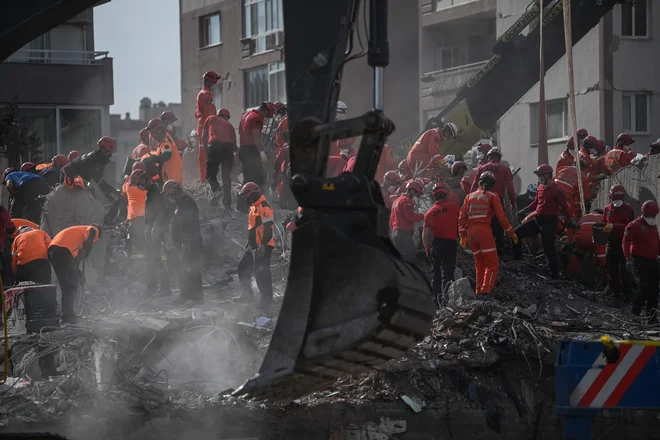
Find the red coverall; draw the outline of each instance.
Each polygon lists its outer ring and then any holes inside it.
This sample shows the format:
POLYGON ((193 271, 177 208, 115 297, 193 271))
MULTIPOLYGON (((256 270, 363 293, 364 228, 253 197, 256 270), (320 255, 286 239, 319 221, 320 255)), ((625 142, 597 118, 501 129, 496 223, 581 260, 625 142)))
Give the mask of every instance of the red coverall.
POLYGON ((393 202, 390 215, 390 228, 392 240, 395 246, 405 259, 414 257, 415 253, 413 242, 414 228, 414 223, 421 222, 424 218, 424 214, 419 214, 414 212, 414 203, 411 197, 407 194, 402 194, 393 202))
POLYGON ((442 293, 445 286, 454 281, 454 275, 456 264, 456 257, 458 233, 458 219, 460 207, 449 199, 436 201, 424 217, 424 234, 426 235, 430 229, 432 233, 433 237, 429 254, 431 258, 433 269, 432 289, 434 296, 442 293))
POLYGON ((634 301, 632 311, 636 315, 640 315, 645 304, 647 315, 652 315, 652 311, 658 307, 658 258, 660 254, 660 237, 656 226, 651 226, 640 216, 626 226, 623 241, 623 251, 627 261, 633 259, 636 274, 641 292, 634 301))
POLYGON ((426 167, 434 156, 440 155, 440 147, 442 140, 444 140, 443 134, 437 129, 433 128, 424 132, 421 136, 415 143, 408 154, 407 159, 410 169, 414 171, 418 166, 421 170, 426 167))
POLYGON ((491 294, 497 279, 499 263, 496 246, 491 227, 493 216, 497 218, 507 234, 512 237, 514 232, 504 213, 499 197, 496 193, 479 188, 467 196, 461 209, 458 222, 460 238, 466 237, 475 258, 476 270, 476 294, 491 294))
POLYGON ((591 212, 582 217, 579 221, 581 228, 575 233, 576 249, 576 255, 573 255, 569 264, 568 269, 568 273, 578 273, 580 266, 580 260, 578 255, 586 255, 590 250, 596 259, 597 264, 602 268, 606 268, 606 246, 593 243, 592 230, 594 224, 599 223, 604 223, 604 215, 595 212, 591 212))
POLYGON ((630 165, 632 160, 636 157, 636 152, 629 150, 624 150, 623 148, 615 146, 612 150, 607 153, 605 157, 605 166, 609 174, 613 173, 619 169, 630 165))
POLYGON ((606 248, 606 256, 609 278, 608 282, 610 289, 615 296, 619 297, 623 293, 624 297, 629 298, 632 291, 632 282, 631 277, 626 268, 626 259, 623 250, 622 243, 626 226, 635 219, 634 210, 630 204, 624 202, 623 205, 617 208, 611 203, 604 208, 604 222, 612 225, 614 229, 611 230, 606 248))
POLYGON ((479 166, 469 192, 475 192, 478 188, 478 184, 481 174, 486 171, 492 171, 496 178, 496 181, 493 187, 490 191, 495 193, 499 196, 500 200, 503 200, 505 193, 505 189, 511 203, 515 208, 516 195, 510 168, 501 162, 490 161, 490 162, 479 166))
POLYGON ((335 177, 340 175, 345 169, 347 162, 342 156, 329 156, 327 162, 327 177, 335 177))
POLYGON ((572 154, 572 152, 567 149, 565 149, 560 155, 558 159, 555 171, 556 173, 560 171, 563 167, 570 166, 575 162, 575 158, 572 154))
POLYGON ((196 131, 198 139, 198 163, 200 174, 200 182, 202 183, 206 182, 206 152, 202 145, 202 131, 204 123, 209 116, 214 116, 216 113, 216 108, 214 104, 211 90, 204 87, 203 86, 196 98, 196 103, 195 116, 197 120, 197 127, 196 131))
MULTIPOLYGON (((565 166, 556 173, 554 181, 565 195, 567 203, 576 210, 575 211, 576 218, 578 221, 581 216, 581 208, 576 207, 580 205, 579 186, 577 177, 578 173, 576 166, 565 166)), ((590 200, 590 195, 589 184, 586 176, 583 173, 582 178, 582 187, 585 200, 590 200)))

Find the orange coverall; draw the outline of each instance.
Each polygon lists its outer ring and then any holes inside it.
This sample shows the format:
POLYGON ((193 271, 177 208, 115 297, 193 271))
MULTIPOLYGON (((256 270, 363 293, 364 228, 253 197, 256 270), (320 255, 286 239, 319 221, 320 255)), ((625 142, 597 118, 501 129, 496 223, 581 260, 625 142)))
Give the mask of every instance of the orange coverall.
POLYGON ((202 183, 206 182, 206 152, 202 145, 202 131, 204 123, 209 116, 214 116, 216 113, 216 108, 213 101, 212 91, 203 87, 198 94, 196 100, 196 105, 195 116, 197 119, 197 129, 196 131, 198 139, 198 162, 200 173, 200 182, 202 183))
POLYGON ((169 134, 166 134, 159 144, 158 149, 158 154, 161 154, 167 151, 171 151, 171 158, 162 163, 162 169, 161 173, 163 182, 170 180, 175 180, 182 184, 183 165, 181 156, 179 153, 176 143, 169 134))
POLYGON ((460 239, 467 238, 475 259, 476 269, 476 294, 491 294, 497 279, 499 267, 499 263, 495 241, 491 227, 491 222, 494 214, 509 237, 514 236, 514 231, 504 213, 499 197, 496 193, 480 188, 467 196, 461 209, 458 222, 460 239))
MULTIPOLYGON (((575 207, 580 207, 580 200, 578 178, 577 179, 578 173, 576 166, 565 166, 556 173, 554 181, 557 183, 564 194, 568 205, 574 207, 575 211, 576 221, 581 217, 581 208, 577 209, 575 207)), ((590 188, 588 179, 582 172, 582 187, 585 200, 590 200, 590 188)))
POLYGON ((433 128, 424 132, 421 136, 415 143, 408 154, 407 160, 410 167, 414 172, 416 165, 421 169, 426 167, 434 156, 440 155, 440 145, 444 137, 438 129, 433 128))
POLYGON ((632 160, 636 157, 636 152, 629 150, 625 150, 620 147, 616 147, 607 153, 605 157, 605 166, 609 174, 613 173, 619 169, 630 165, 632 160))

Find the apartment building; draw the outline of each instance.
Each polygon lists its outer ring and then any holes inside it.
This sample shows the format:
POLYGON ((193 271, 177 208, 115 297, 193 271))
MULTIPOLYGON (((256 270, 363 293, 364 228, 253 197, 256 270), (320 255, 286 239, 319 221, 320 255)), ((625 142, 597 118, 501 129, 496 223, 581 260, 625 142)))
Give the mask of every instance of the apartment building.
MULTIPOLYGON (((224 78, 223 84, 214 89, 214 99, 217 107, 227 107, 232 115, 231 121, 236 125, 242 112, 267 100, 286 102, 285 66, 283 56, 284 37, 282 11, 282 0, 180 0, 181 63, 182 93, 182 116, 184 132, 195 128, 194 109, 196 96, 202 84, 201 75, 207 70, 215 70, 224 78)), ((419 97, 418 46, 419 13, 415 3, 406 1, 389 1, 389 36, 391 55, 391 62, 385 73, 385 112, 396 122, 397 130, 390 140, 390 144, 395 150, 404 138, 417 135, 420 124, 418 114, 419 97)), ((349 106, 349 116, 356 116, 372 108, 372 74, 365 57, 347 64, 345 70, 340 97, 349 106)))
MULTIPOLYGON (((35 39, 0 64, 0 83, 4 85, 0 90, 0 107, 14 100, 19 104, 21 120, 40 135, 42 143, 42 150, 46 158, 75 149, 85 152, 94 149, 99 138, 109 131, 109 107, 114 102, 113 77, 113 60, 108 56, 108 52, 97 51, 94 42, 93 10, 91 8, 35 39)), ((108 170, 111 176, 114 170, 108 170)))

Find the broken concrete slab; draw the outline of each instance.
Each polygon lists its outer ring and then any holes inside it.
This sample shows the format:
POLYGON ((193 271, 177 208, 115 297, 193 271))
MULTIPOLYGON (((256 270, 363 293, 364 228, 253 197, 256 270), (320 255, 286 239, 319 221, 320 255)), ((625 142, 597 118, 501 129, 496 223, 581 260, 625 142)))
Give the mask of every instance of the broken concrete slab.
POLYGON ((464 305, 468 302, 476 299, 476 295, 472 289, 468 278, 461 278, 450 284, 447 293, 447 306, 460 306, 464 305))

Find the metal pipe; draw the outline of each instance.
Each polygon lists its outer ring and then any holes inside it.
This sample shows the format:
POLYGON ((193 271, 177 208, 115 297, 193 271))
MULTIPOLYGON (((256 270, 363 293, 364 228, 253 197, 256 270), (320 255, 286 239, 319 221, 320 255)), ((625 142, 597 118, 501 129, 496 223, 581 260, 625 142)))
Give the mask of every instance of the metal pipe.
POLYGON ((374 67, 374 104, 374 110, 383 110, 384 100, 384 68, 379 66, 374 67))

